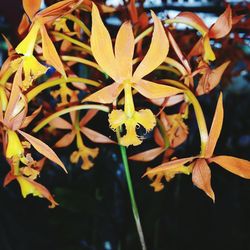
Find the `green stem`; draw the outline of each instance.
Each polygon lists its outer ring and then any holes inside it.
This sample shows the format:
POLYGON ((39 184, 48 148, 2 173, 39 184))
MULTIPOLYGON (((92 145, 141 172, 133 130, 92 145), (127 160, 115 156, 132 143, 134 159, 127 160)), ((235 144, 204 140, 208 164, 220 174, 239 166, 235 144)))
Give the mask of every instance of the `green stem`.
MULTIPOLYGON (((134 194, 132 182, 129 167, 128 160, 125 147, 121 145, 119 145, 123 163, 125 170, 126 179, 128 187, 130 198, 132 209, 134 217, 136 223, 137 231, 139 236, 142 249, 142 250, 146 250, 146 246, 144 237, 141 224, 138 210, 134 194)), ((117 137, 119 143, 120 134, 118 130, 117 132, 117 137)))
POLYGON ((105 112, 109 112, 109 108, 105 106, 101 105, 94 105, 88 104, 90 105, 80 105, 74 106, 67 108, 64 109, 56 112, 46 118, 39 123, 33 130, 33 132, 37 132, 45 126, 54 119, 62 115, 69 113, 73 111, 89 109, 95 109, 100 110, 105 112))
POLYGON ((101 85, 97 82, 89 79, 76 77, 70 77, 68 78, 61 78, 54 80, 45 82, 41 84, 34 88, 26 94, 27 101, 29 102, 40 93, 44 90, 48 88, 53 87, 59 85, 63 83, 72 82, 79 82, 97 87, 101 85))

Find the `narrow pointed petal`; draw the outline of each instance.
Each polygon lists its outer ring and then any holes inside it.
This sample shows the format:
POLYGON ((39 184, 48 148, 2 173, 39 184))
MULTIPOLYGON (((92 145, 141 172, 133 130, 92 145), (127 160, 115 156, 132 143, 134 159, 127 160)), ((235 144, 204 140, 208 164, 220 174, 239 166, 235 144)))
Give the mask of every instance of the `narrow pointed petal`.
POLYGON ((26 139, 26 140, 30 142, 33 147, 41 154, 50 160, 54 162, 63 168, 63 169, 67 174, 67 171, 64 165, 61 160, 60 160, 56 154, 48 145, 44 143, 40 140, 20 130, 17 131, 26 139))
POLYGON ((80 127, 82 127, 86 125, 98 112, 98 110, 88 110, 88 111, 80 121, 79 124, 80 127))
POLYGON ((183 91, 174 87, 169 86, 161 84, 159 84, 145 80, 140 80, 139 82, 134 84, 133 86, 139 93, 147 98, 151 99, 158 98, 163 98, 175 95, 179 93, 182 93, 183 91))
POLYGON ((16 178, 20 185, 22 194, 25 199, 27 195, 32 194, 33 196, 37 196, 41 198, 45 198, 51 202, 50 208, 53 208, 59 204, 54 200, 54 199, 50 192, 49 192, 47 188, 46 188, 42 185, 30 179, 23 176, 17 176, 16 178))
POLYGON ((115 48, 115 57, 117 62, 117 66, 119 71, 119 76, 124 79, 128 79, 132 77, 132 62, 134 51, 134 37, 131 24, 129 22, 125 22, 121 27, 118 32, 116 39, 115 48))
POLYGON ((23 3, 23 7, 26 13, 29 17, 29 18, 31 21, 33 17, 39 9, 41 5, 41 0, 24 0, 22 1, 23 3))
POLYGON ((182 166, 187 163, 192 161, 196 157, 186 157, 188 158, 184 158, 171 161, 164 163, 155 168, 149 170, 145 173, 143 177, 147 175, 153 174, 157 174, 168 170, 179 168, 181 166, 182 166))
POLYGON ((58 117, 54 119, 49 123, 53 128, 62 129, 70 129, 68 130, 72 129, 72 125, 67 121, 61 118, 62 117, 58 117))
POLYGON ((16 106, 21 96, 21 91, 19 87, 19 86, 22 82, 22 65, 20 65, 14 77, 14 81, 13 82, 10 96, 7 108, 5 113, 4 122, 5 123, 9 121, 13 117, 13 113, 16 106))
POLYGON ((216 163, 225 169, 231 172, 232 173, 237 175, 243 178, 250 179, 250 161, 238 158, 231 156, 221 155, 223 156, 217 156, 209 159, 209 162, 213 162, 216 163))
POLYGON ((150 73, 162 63, 165 59, 168 53, 169 49, 169 42, 167 37, 163 26, 161 22, 158 18, 154 13, 155 12, 151 12, 154 22, 154 29, 150 46, 148 51, 141 63, 139 65, 134 73, 133 78, 137 81, 150 73))
POLYGON ((211 186, 211 171, 209 167, 204 159, 197 159, 194 166, 192 173, 192 180, 194 184, 195 185, 202 190, 215 202, 215 196, 211 186))
POLYGON ((25 117, 24 121, 23 122, 21 128, 24 128, 28 126, 31 122, 40 112, 42 108, 42 106, 41 106, 35 110, 30 116, 25 117))
POLYGON ((8 50, 8 56, 10 56, 13 51, 14 50, 12 45, 6 36, 2 34, 3 37, 7 46, 8 50))
POLYGON ((223 121, 224 115, 223 104, 223 100, 222 93, 220 93, 217 104, 213 120, 210 131, 208 140, 205 151, 205 157, 208 158, 212 156, 217 142, 221 132, 223 121))
POLYGON ((229 3, 224 13, 221 14, 217 20, 211 27, 209 30, 209 37, 212 38, 218 39, 223 37, 225 36, 231 31, 232 27, 232 11, 230 6, 229 3))
POLYGON ((158 148, 154 148, 137 154, 133 155, 128 158, 131 160, 145 162, 151 161, 157 157, 165 151, 165 148, 161 147, 156 147, 158 148))
POLYGON ((47 63, 51 65, 62 75, 66 77, 65 70, 64 72, 64 67, 58 54, 50 38, 44 25, 41 25, 42 44, 43 51, 43 55, 47 63))
POLYGON ((104 135, 93 130, 86 127, 83 127, 80 129, 83 134, 87 137, 88 137, 88 139, 96 143, 115 143, 115 142, 106 136, 104 136, 104 135))
POLYGON ((20 36, 22 36, 28 29, 30 25, 28 16, 25 14, 24 13, 21 21, 18 27, 17 31, 20 36))
POLYGON ((58 148, 69 146, 73 141, 75 137, 76 133, 75 135, 75 131, 70 131, 72 132, 65 134, 59 141, 58 140, 54 146, 58 148))
POLYGON ((122 90, 122 88, 119 88, 119 84, 115 83, 114 83, 110 85, 105 87, 98 91, 85 98, 82 102, 88 102, 86 101, 93 102, 94 102, 106 104, 113 103, 119 95, 122 90))
POLYGON ((90 42, 93 55, 95 59, 105 73, 107 73, 112 79, 116 80, 118 74, 116 66, 116 61, 114 56, 111 38, 108 31, 104 25, 101 19, 99 11, 95 4, 93 2, 92 9, 92 24, 91 37, 90 42))
POLYGON ((212 70, 208 69, 208 72, 203 75, 200 80, 196 90, 197 95, 200 95, 205 94, 209 92, 215 88, 219 83, 223 74, 227 67, 230 63, 230 61, 227 61, 218 67, 212 70))

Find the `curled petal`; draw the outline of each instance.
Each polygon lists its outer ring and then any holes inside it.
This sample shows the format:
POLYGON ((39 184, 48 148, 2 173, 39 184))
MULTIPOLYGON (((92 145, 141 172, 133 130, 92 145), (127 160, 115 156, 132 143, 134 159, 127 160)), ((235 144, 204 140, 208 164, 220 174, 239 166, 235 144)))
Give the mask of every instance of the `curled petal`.
POLYGON ((137 68, 133 75, 135 82, 139 80, 151 72, 161 64, 165 59, 168 53, 169 49, 169 42, 167 37, 163 26, 161 22, 158 18, 154 13, 155 12, 151 12, 154 22, 154 29, 152 37, 152 40, 148 51, 144 58, 137 68))
POLYGON ((42 185, 30 179, 23 176, 22 176, 15 177, 19 183, 23 197, 26 198, 27 195, 32 194, 33 196, 37 196, 41 198, 45 198, 49 200, 51 203, 50 208, 53 208, 59 204, 54 200, 54 199, 50 193, 47 188, 46 188, 42 185))
POLYGON ((231 30, 232 26, 232 11, 230 5, 228 5, 224 13, 220 15, 216 22, 210 27, 209 32, 209 37, 212 38, 218 39, 223 37, 227 35, 231 30))

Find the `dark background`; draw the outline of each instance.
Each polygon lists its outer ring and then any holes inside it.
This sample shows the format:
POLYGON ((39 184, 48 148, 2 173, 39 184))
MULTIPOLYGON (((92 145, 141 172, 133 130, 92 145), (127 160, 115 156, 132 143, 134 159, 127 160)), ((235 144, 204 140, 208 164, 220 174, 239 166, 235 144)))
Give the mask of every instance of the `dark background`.
MULTIPOLYGON (((55 196, 60 206, 54 209, 49 209, 47 200, 31 197, 23 199, 17 183, 12 183, 5 188, 0 188, 0 250, 107 250, 135 250, 140 249, 139 241, 130 205, 119 148, 114 146, 100 146, 101 149, 94 168, 86 172, 81 170, 80 166, 70 165, 67 155, 71 149, 59 153, 70 173, 66 176, 60 169, 47 162, 39 181, 45 185, 55 196)), ((216 165, 211 165, 212 177, 212 185, 216 195, 216 200, 215 204, 201 191, 192 184, 190 176, 178 175, 171 182, 166 184, 164 190, 158 193, 153 191, 147 178, 140 179, 148 165, 130 161, 130 165, 136 197, 148 250, 182 250, 186 249, 199 250, 217 249, 238 250, 250 250, 250 180, 245 180, 228 172, 216 165)), ((247 72, 247 66, 239 61, 242 66, 242 74, 231 80, 229 85, 223 89, 224 99, 225 118, 222 132, 215 153, 231 155, 250 160, 250 118, 249 114, 250 102, 249 72, 247 72)), ((18 41, 15 31, 23 13, 20 0, 1 1, 0 10, 1 32, 8 35, 14 44, 18 41)), ((191 127, 191 135, 188 140, 176 153, 180 156, 188 156, 199 149, 199 139, 195 123, 191 116, 188 122, 191 127)), ((208 123, 211 122, 218 94, 218 88, 210 96, 206 96, 199 99, 207 116, 208 123)), ((1 158, 0 178, 1 183, 8 170, 5 161, 1 158)), ((106 122, 107 117, 102 115, 93 120, 93 125, 106 122)), ((218 6, 209 7, 209 13, 218 13, 218 6)), ((199 11, 207 11, 207 7, 200 4, 199 11)), ((154 162, 149 166, 155 166, 160 163, 160 159, 154 162)), ((186 9, 187 5, 176 8, 186 9)), ((159 11, 166 7, 157 7, 159 11)), ((245 57, 250 57, 246 50, 245 57)), ((133 150, 128 150, 130 155, 133 150)))

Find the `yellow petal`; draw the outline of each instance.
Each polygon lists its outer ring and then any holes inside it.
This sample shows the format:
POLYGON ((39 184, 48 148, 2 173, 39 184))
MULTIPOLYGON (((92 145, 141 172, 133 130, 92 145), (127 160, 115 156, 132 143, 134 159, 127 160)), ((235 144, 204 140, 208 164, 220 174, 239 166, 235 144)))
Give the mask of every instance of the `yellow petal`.
POLYGON ((121 80, 126 79, 128 79, 132 77, 132 62, 134 51, 134 37, 131 24, 129 22, 125 22, 121 27, 118 32, 116 39, 115 48, 115 57, 117 62, 117 66, 119 71, 119 75, 121 78, 121 80))
POLYGON ((24 150, 23 145, 22 145, 18 136, 15 131, 9 130, 7 130, 8 142, 7 148, 6 151, 6 157, 9 158, 13 158, 11 157, 16 156, 20 157, 24 154, 24 150))
POLYGON ((125 123, 127 117, 126 116, 125 112, 122 110, 113 110, 109 115, 109 121, 110 127, 114 130, 115 130, 121 126, 121 125, 125 123))
POLYGON ((156 120, 154 115, 151 110, 147 109, 144 109, 137 112, 135 112, 134 117, 135 120, 145 128, 147 132, 151 130, 155 127, 156 123, 156 120))
POLYGON ((93 2, 92 7, 92 27, 90 43, 94 58, 103 70, 105 72, 112 78, 116 81, 118 73, 117 75, 116 63, 113 51, 112 43, 111 38, 108 32, 101 19, 99 11, 95 4, 93 2))
POLYGON ((46 73, 47 69, 47 67, 46 67, 37 61, 37 59, 32 55, 30 56, 24 56, 22 57, 23 61, 24 81, 23 79, 22 86, 24 90, 25 90, 32 85, 33 80, 46 73))
POLYGON ((209 36, 206 34, 203 39, 204 53, 203 58, 205 62, 212 61, 214 61, 216 58, 214 53, 211 47, 209 36))
POLYGON ((142 61, 139 65, 134 73, 133 77, 135 80, 135 82, 151 72, 161 64, 165 59, 168 53, 169 47, 169 42, 167 37, 163 26, 160 21, 154 13, 155 12, 151 12, 154 22, 154 29, 151 42, 150 47, 147 53, 142 61))
POLYGON ((131 145, 136 146, 141 144, 142 142, 138 137, 136 133, 136 128, 137 124, 134 120, 130 118, 125 123, 126 131, 126 135, 120 138, 120 144, 127 147, 131 145))
POLYGON ((24 55, 29 56, 33 54, 33 52, 37 37, 39 29, 40 29, 40 24, 41 23, 35 22, 32 27, 28 34, 27 35, 22 41, 16 48, 16 52, 19 54, 23 54, 24 55))

